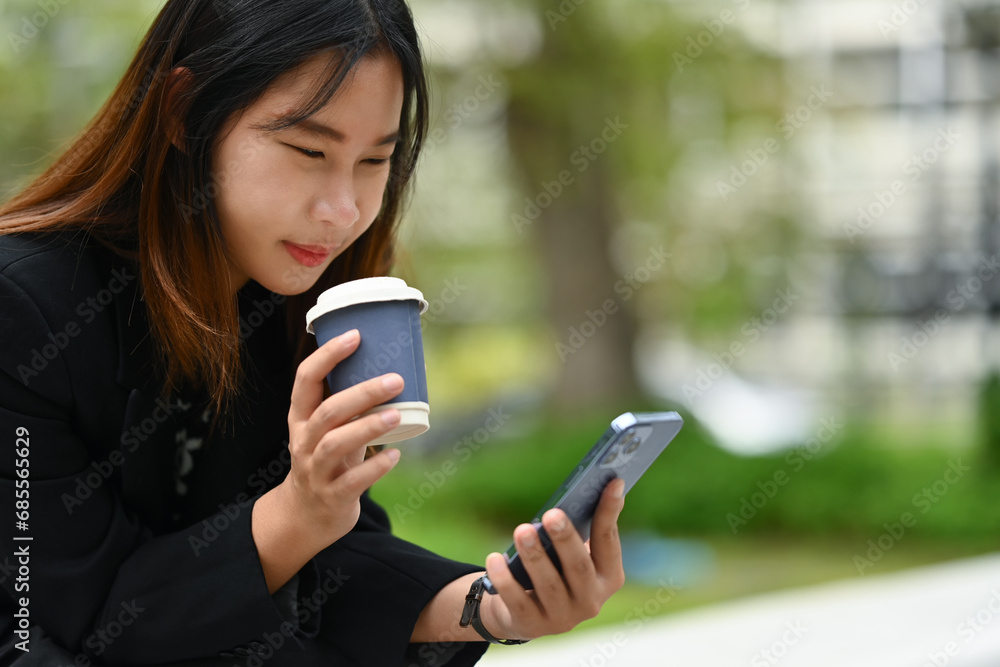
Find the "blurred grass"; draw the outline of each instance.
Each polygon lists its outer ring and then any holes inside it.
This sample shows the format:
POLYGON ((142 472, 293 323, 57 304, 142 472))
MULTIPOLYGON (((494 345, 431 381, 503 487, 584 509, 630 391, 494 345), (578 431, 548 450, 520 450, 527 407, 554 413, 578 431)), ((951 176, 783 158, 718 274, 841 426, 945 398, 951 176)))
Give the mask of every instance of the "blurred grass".
MULTIPOLYGON (((780 471, 788 480, 736 531, 736 535, 769 534, 832 536, 869 539, 883 532, 883 523, 896 521, 907 511, 917 519, 911 534, 927 539, 979 540, 1000 537, 1000 478, 985 465, 979 452, 910 441, 906 447, 893 446, 883 429, 870 431, 863 423, 846 423, 837 438, 815 454, 803 449, 762 457, 739 457, 716 447, 703 429, 688 416, 685 428, 629 494, 621 521, 622 530, 649 529, 663 534, 734 535, 726 515, 739 515, 743 501, 762 500, 760 495, 780 471), (952 464, 969 467, 953 484, 943 481, 952 464), (926 488, 930 496, 917 498, 926 488)), ((537 427, 510 437, 515 427, 507 424, 481 446, 456 444, 427 457, 409 457, 403 444, 404 458, 393 474, 373 489, 373 495, 388 507, 397 529, 412 535, 433 535, 442 519, 478 534, 507 529, 530 518, 606 427, 606 415, 583 415, 572 423, 561 424, 515 413, 510 424, 537 423, 537 427), (453 475, 441 471, 454 466, 453 475)))
MULTIPOLYGON (((745 459, 716 447, 703 429, 687 415, 685 428, 629 495, 620 522, 622 534, 644 532, 703 541, 712 553, 711 575, 686 587, 666 605, 652 604, 657 613, 667 613, 708 603, 778 589, 858 576, 854 555, 866 556, 870 540, 876 540, 907 511, 916 521, 865 574, 877 574, 984 553, 1000 547, 1000 481, 977 453, 933 440, 942 434, 929 432, 900 434, 874 425, 847 423, 841 434, 812 459, 790 464, 789 453, 745 459), (742 501, 757 493, 781 470, 789 479, 734 535, 726 516, 739 514, 742 501), (945 481, 945 472, 957 462, 970 468, 952 484, 945 481), (927 488, 931 496, 918 497, 927 488)), ((509 423, 476 451, 464 445, 448 446, 429 456, 405 453, 399 466, 372 490, 373 497, 386 507, 398 535, 455 559, 481 564, 488 552, 505 550, 514 526, 531 518, 572 466, 606 427, 605 415, 583 415, 572 423, 552 423, 536 415, 514 414, 509 423), (536 424, 530 430, 517 432, 516 424, 536 424)), ((620 623, 637 607, 656 597, 657 587, 630 583, 607 603, 600 616, 582 627, 598 623, 620 623)))

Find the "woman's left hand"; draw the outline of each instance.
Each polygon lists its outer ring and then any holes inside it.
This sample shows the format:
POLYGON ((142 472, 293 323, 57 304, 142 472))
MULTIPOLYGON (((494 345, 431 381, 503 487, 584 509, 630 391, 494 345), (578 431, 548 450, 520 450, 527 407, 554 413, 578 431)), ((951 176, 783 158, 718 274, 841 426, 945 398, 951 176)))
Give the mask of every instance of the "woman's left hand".
POLYGON ((515 545, 534 586, 533 590, 527 591, 514 579, 503 555, 494 552, 486 558, 487 573, 499 594, 484 596, 480 614, 483 625, 495 637, 509 639, 529 639, 568 631, 581 622, 597 615, 605 601, 624 584, 624 575, 617 521, 623 506, 624 480, 616 479, 604 489, 593 519, 590 540, 585 544, 562 510, 549 510, 542 518, 542 523, 558 554, 562 567, 562 576, 544 551, 534 527, 524 523, 514 530, 515 545))

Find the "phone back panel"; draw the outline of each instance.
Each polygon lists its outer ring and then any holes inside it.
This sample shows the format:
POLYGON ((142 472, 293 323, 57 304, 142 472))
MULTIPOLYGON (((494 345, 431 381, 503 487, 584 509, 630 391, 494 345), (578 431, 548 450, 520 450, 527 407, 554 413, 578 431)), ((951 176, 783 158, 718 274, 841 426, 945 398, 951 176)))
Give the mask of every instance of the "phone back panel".
MULTIPOLYGON (((603 490, 609 482, 619 477, 625 480, 625 493, 630 490, 682 428, 684 422, 676 412, 657 413, 625 413, 614 420, 607 430, 538 512, 532 521, 539 533, 541 543, 558 569, 560 563, 550 539, 540 522, 545 512, 556 507, 565 511, 583 540, 589 540, 593 515, 603 490)), ((505 552, 513 575, 527 589, 532 588, 530 579, 520 560, 514 544, 505 552)), ((487 579, 487 591, 494 592, 487 579)))

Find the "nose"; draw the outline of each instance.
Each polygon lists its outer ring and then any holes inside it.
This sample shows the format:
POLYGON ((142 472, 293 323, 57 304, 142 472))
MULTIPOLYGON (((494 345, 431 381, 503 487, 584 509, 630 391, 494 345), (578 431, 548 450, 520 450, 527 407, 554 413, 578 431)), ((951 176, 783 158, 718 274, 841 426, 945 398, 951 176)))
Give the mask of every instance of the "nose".
POLYGON ((337 228, 346 229, 352 227, 360 217, 360 212, 357 205, 353 180, 349 177, 335 177, 328 181, 325 188, 315 194, 310 204, 309 216, 314 222, 328 223, 337 228))

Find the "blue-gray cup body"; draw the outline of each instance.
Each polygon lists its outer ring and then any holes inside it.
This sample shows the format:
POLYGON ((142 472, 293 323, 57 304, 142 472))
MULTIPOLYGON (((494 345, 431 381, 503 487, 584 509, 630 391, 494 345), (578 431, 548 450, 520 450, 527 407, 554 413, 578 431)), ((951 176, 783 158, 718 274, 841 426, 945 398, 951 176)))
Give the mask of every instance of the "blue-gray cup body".
POLYGON ((332 394, 362 382, 394 371, 404 378, 405 390, 385 404, 413 402, 428 403, 425 361, 423 351, 419 301, 414 300, 368 302, 344 307, 321 316, 312 323, 319 346, 352 329, 359 329, 361 341, 357 349, 328 374, 327 381, 332 394))

